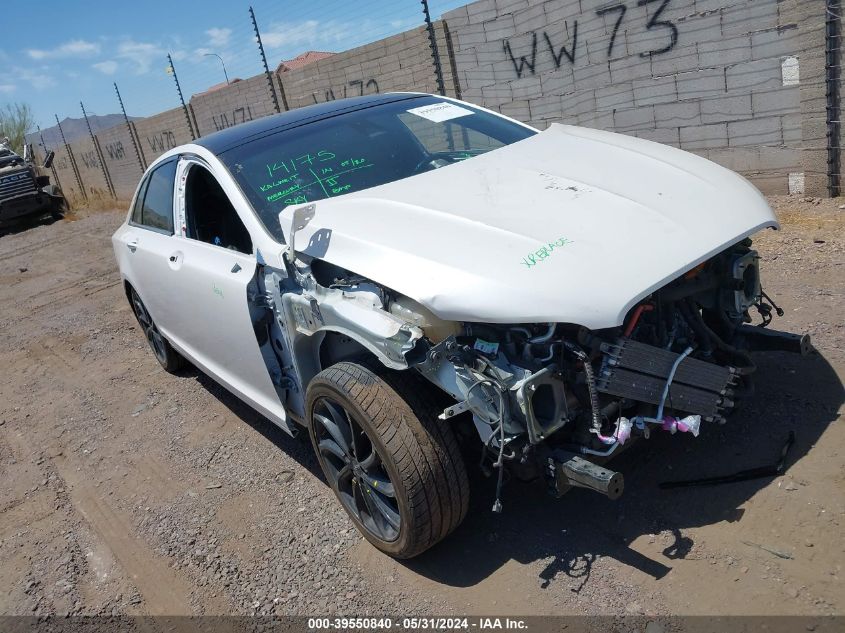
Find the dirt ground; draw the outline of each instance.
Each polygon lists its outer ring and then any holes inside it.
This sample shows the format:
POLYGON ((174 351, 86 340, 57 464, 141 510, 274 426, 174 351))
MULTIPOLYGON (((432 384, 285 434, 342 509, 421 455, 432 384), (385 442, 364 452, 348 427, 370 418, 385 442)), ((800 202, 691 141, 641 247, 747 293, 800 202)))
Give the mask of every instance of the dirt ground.
POLYGON ((617 503, 578 489, 556 502, 540 486, 509 483, 504 494, 504 515, 490 513, 494 483, 477 475, 469 517, 450 539, 414 561, 398 563, 374 551, 354 530, 323 481, 309 445, 289 437, 198 372, 178 377, 162 372, 136 326, 121 287, 109 240, 124 212, 81 213, 58 223, 25 227, 0 239, 0 614, 553 614, 843 614, 845 610, 845 430, 841 419, 845 365, 845 203, 781 197, 773 200, 784 229, 759 235, 767 291, 787 313, 774 328, 809 332, 818 351, 805 359, 782 353, 758 354, 757 392, 752 402, 724 426, 705 428, 700 438, 660 436, 639 444, 613 462, 626 478, 626 493, 617 503), (775 461, 791 429, 797 436, 783 476, 707 488, 662 490, 661 481, 726 473, 775 461))

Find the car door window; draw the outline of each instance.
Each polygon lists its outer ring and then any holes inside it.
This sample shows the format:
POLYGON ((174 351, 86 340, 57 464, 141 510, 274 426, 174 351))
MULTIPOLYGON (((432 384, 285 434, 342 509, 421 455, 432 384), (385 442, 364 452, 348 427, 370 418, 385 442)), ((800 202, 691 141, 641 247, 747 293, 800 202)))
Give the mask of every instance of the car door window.
POLYGON ((201 165, 192 164, 188 172, 185 187, 185 209, 186 237, 245 254, 252 254, 253 250, 252 241, 249 233, 233 206, 215 177, 201 165))
POLYGON ((147 186, 149 182, 149 177, 140 184, 131 216, 131 222, 138 225, 142 225, 142 213, 144 197, 146 192, 147 186))
POLYGON ((166 233, 173 234, 173 203, 174 185, 177 163, 175 159, 160 165, 150 176, 144 195, 144 199, 141 211, 141 225, 166 233))

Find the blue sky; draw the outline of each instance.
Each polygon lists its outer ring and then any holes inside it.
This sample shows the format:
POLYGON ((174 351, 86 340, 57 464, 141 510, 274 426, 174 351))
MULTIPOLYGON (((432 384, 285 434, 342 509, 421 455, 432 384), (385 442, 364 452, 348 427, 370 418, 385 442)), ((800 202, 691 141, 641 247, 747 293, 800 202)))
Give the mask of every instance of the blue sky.
MULTIPOLYGON (((129 115, 144 116, 179 105, 173 78, 166 73, 168 51, 172 54, 185 98, 225 79, 220 61, 206 52, 222 56, 230 78, 251 76, 263 71, 248 14, 249 3, 236 0, 109 2, 94 0, 84 2, 47 0, 36 5, 29 2, 3 2, 0 36, 0 105, 10 102, 29 102, 41 128, 55 124, 54 113, 60 118, 81 116, 79 101, 83 101, 89 113, 104 114, 120 112, 112 83, 117 81, 129 115)), ((422 20, 420 0, 255 0, 251 3, 255 10, 271 69, 281 62, 309 49, 338 52, 421 24, 422 20)), ((467 0, 429 0, 433 18, 447 10, 465 4, 467 0)))

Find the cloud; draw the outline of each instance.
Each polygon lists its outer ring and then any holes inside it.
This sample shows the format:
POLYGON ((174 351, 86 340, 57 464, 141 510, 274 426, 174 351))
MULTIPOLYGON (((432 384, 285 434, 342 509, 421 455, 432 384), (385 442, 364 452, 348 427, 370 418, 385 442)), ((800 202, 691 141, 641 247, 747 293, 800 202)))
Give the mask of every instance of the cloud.
POLYGON ((35 60, 56 59, 63 59, 77 57, 86 57, 98 54, 100 51, 100 45, 80 39, 71 40, 53 49, 30 49, 26 51, 29 57, 35 60))
POLYGON ((55 86, 56 82, 48 72, 50 68, 45 66, 39 70, 35 70, 27 68, 17 67, 12 68, 13 75, 19 80, 25 81, 37 90, 43 90, 55 86))
POLYGON ((16 86, 13 84, 6 84, 0 83, 0 94, 10 94, 16 90, 16 86))
POLYGON ((113 60, 108 60, 96 63, 91 66, 97 70, 106 75, 113 75, 116 71, 118 67, 118 63, 113 60))
POLYGON ((293 48, 299 47, 311 49, 320 48, 324 45, 336 44, 350 38, 355 32, 348 25, 335 21, 327 21, 307 20, 296 23, 272 23, 267 31, 262 31, 261 36, 265 48, 272 50, 288 47, 293 48))
POLYGON ((126 40, 118 45, 116 57, 126 60, 134 65, 136 74, 141 75, 148 73, 150 70, 153 62, 160 63, 163 69, 166 65, 166 52, 160 45, 146 42, 137 42, 133 40, 126 40))
POLYGON ((229 42, 232 30, 228 28, 219 28, 215 27, 205 31, 206 35, 210 38, 208 42, 210 46, 219 47, 226 46, 229 42))

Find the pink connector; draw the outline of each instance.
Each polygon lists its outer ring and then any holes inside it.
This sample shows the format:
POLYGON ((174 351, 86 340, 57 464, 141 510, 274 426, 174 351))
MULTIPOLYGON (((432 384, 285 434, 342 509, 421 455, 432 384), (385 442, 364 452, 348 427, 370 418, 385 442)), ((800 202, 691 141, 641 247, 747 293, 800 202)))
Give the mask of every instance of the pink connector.
POLYGON ((668 431, 673 434, 677 431, 692 433, 693 437, 698 437, 700 428, 701 417, 698 415, 691 415, 681 419, 670 416, 664 416, 662 426, 663 430, 668 431))
POLYGON ((624 417, 620 417, 617 423, 616 430, 612 436, 605 436, 599 433, 596 433, 596 437, 605 445, 610 445, 618 443, 621 445, 625 443, 630 437, 633 424, 632 421, 624 417))
POLYGON ((662 429, 669 432, 673 435, 677 430, 677 419, 671 416, 664 416, 662 424, 662 429))
POLYGON ((679 431, 691 433, 694 437, 698 437, 700 428, 701 419, 701 415, 691 415, 677 421, 677 427, 679 431))
POLYGON ((626 441, 630 438, 633 425, 632 421, 624 417, 620 417, 616 433, 616 437, 620 444, 624 445, 626 441))

